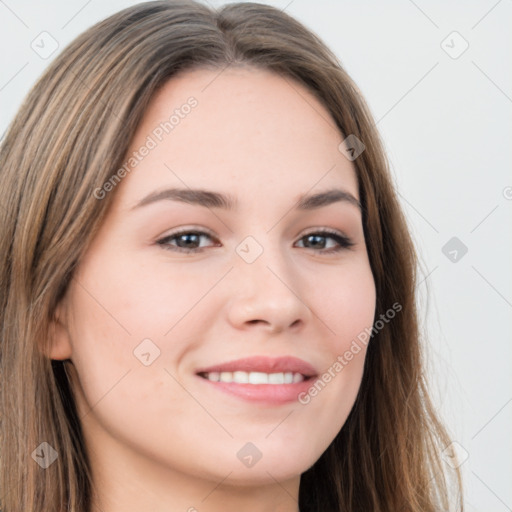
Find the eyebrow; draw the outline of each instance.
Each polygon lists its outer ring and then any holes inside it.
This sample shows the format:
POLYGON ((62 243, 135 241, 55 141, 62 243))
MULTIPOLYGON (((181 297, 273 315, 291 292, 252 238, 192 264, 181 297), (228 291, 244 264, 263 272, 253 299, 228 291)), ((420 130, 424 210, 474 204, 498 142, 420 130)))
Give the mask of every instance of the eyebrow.
MULTIPOLYGON (((176 201, 211 208, 219 208, 227 210, 236 210, 238 203, 236 199, 231 196, 217 192, 200 189, 190 189, 172 188, 151 193, 140 200, 131 210, 160 201, 165 200, 176 201)), ((339 202, 343 202, 357 207, 359 211, 362 211, 362 207, 359 201, 350 192, 340 189, 332 189, 322 192, 309 195, 305 194, 301 195, 297 201, 296 208, 300 210, 312 210, 327 206, 339 202)))

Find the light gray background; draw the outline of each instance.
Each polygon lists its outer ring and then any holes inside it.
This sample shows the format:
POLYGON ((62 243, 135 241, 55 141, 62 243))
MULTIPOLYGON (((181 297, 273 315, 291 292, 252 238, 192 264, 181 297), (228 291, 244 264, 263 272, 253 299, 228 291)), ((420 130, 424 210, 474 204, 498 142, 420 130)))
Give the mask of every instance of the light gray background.
MULTIPOLYGON (((469 456, 462 465, 465 481, 467 510, 487 512, 512 510, 512 378, 511 374, 512 250, 512 177, 511 170, 512 110, 512 0, 450 2, 418 0, 364 1, 357 2, 339 1, 277 0, 265 2, 283 9, 309 26, 334 50, 367 99, 386 145, 396 185, 421 257, 422 283, 418 286, 422 326, 427 341, 434 399, 463 455, 469 456), (453 236, 457 237, 469 250, 454 263, 441 250, 453 236)), ((95 22, 136 2, 116 0, 50 0, 45 2, 0 0, 1 45, 0 78, 0 134, 4 133, 27 91, 51 60, 78 34, 95 22), (58 42, 59 49, 45 60, 30 45, 39 44, 44 30, 58 42)), ((215 7, 225 2, 203 0, 215 7)))

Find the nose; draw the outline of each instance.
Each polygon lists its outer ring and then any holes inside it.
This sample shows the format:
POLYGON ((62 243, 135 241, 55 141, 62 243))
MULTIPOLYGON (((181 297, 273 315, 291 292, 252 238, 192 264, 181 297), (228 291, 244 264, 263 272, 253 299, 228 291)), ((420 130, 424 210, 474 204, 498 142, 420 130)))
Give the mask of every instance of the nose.
POLYGON ((311 310, 307 304, 306 294, 301 290, 299 277, 279 249, 270 249, 266 248, 256 261, 249 263, 235 256, 237 260, 232 276, 233 287, 229 303, 228 316, 230 322, 236 329, 261 329, 269 333, 278 333, 288 329, 299 329, 307 324, 312 314, 311 310))

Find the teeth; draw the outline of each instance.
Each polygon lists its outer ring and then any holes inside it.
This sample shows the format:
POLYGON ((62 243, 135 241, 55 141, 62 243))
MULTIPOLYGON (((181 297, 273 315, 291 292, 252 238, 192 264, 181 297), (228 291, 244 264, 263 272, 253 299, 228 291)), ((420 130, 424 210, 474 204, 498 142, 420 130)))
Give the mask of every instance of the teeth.
POLYGON ((212 372, 208 374, 208 379, 212 381, 220 381, 220 373, 218 372, 212 372))
POLYGON ((281 373, 274 373, 268 375, 268 383, 273 384, 284 384, 285 380, 285 374, 281 373))
POLYGON ((223 382, 232 382, 232 372, 221 372, 220 375, 220 381, 223 382))
POLYGON ((246 372, 240 371, 236 371, 234 372, 233 373, 233 377, 232 381, 238 383, 249 383, 249 374, 246 372))
POLYGON ((298 373, 288 372, 272 373, 236 371, 234 372, 212 372, 204 374, 205 378, 211 381, 218 382, 248 384, 288 384, 300 382, 304 380, 303 374, 298 373))
POLYGON ((268 374, 260 372, 250 372, 248 375, 250 384, 268 384, 268 374))

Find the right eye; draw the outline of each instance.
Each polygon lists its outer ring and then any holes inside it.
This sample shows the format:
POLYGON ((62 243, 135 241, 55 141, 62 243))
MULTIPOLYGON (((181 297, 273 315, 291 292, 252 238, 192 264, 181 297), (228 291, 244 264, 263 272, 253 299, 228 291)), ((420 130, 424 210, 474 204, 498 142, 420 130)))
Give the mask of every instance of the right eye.
POLYGON ((189 253, 196 252, 201 252, 206 247, 201 245, 201 239, 206 238, 213 239, 212 235, 204 231, 194 230, 187 229, 189 230, 182 230, 172 233, 156 242, 164 248, 164 249, 179 252, 189 253))

